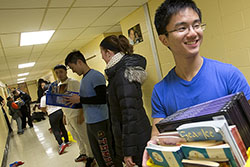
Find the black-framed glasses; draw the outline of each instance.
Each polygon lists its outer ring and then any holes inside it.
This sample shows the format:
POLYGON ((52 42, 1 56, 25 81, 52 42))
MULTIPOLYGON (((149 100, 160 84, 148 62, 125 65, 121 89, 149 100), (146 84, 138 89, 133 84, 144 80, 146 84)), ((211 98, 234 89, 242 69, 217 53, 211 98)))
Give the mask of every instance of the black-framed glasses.
MULTIPOLYGON (((165 33, 166 36, 171 33, 176 32, 180 34, 185 34, 189 33, 190 29, 190 25, 183 25, 173 30, 169 31, 165 33)), ((197 23, 193 25, 192 26, 193 30, 196 31, 204 31, 206 27, 206 24, 205 23, 201 24, 202 23, 197 23)))

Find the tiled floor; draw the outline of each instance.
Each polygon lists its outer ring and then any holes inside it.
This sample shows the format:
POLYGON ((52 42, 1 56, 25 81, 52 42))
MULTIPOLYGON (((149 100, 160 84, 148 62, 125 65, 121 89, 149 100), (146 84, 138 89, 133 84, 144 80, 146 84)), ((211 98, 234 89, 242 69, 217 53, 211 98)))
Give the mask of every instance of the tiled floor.
POLYGON ((78 155, 78 148, 76 143, 72 142, 71 146, 66 148, 65 154, 59 155, 58 152, 58 145, 53 135, 49 133, 48 129, 49 127, 48 117, 46 120, 40 122, 34 123, 34 128, 27 128, 23 135, 16 135, 16 121, 13 122, 14 134, 12 138, 11 136, 10 142, 8 158, 7 165, 15 161, 19 161, 20 160, 26 163, 21 167, 83 167, 86 165, 81 162, 76 163, 74 160, 78 155))

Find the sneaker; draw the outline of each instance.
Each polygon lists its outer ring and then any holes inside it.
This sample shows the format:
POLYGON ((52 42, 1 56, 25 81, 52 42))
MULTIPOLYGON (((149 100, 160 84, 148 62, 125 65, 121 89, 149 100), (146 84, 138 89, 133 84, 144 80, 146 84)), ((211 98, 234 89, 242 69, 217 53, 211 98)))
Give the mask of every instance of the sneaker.
POLYGON ((86 154, 80 154, 75 160, 75 162, 79 162, 86 161, 88 157, 87 158, 86 154))
POLYGON ((69 142, 67 142, 65 143, 68 148, 71 144, 70 142, 69 142))
POLYGON ((96 164, 95 160, 93 159, 95 158, 88 157, 87 160, 85 167, 94 167, 96 164))
POLYGON ((18 135, 21 135, 25 132, 21 131, 23 132, 17 132, 18 135))
POLYGON ((61 155, 64 151, 67 146, 65 145, 67 144, 62 143, 59 147, 59 155, 61 155))

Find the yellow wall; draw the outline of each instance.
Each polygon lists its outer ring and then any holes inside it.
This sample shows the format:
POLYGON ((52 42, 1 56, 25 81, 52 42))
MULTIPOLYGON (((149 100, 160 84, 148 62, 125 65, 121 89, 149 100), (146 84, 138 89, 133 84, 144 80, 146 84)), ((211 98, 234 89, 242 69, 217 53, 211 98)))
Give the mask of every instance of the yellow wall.
POLYGON ((153 29, 157 51, 162 74, 163 78, 166 74, 167 76, 168 70, 169 72, 172 67, 173 69, 174 64, 174 60, 172 55, 168 48, 163 45, 158 38, 158 36, 155 29, 154 22, 154 17, 156 9, 157 9, 164 0, 151 0, 148 2, 148 6, 153 29))
MULTIPOLYGON (((0 163, 2 163, 2 160, 5 147, 6 141, 8 134, 8 128, 6 124, 6 123, 2 110, 2 108, 0 108, 0 128, 1 126, 0 135, 0 163)), ((6 92, 6 88, 0 86, 0 94, 5 100, 6 103, 6 97, 4 92, 6 92)), ((4 108, 6 112, 7 114, 8 112, 8 108, 7 110, 6 104, 4 108)))
POLYGON ((207 28, 204 33, 204 41, 203 46, 201 52, 205 57, 210 57, 228 63, 232 64, 238 68, 245 76, 250 83, 250 60, 249 58, 250 54, 249 50, 250 46, 250 19, 249 21, 250 13, 250 1, 246 0, 241 0, 237 1, 231 0, 209 0, 211 1, 195 0, 202 10, 204 18, 204 22, 207 23, 207 28))
POLYGON ((143 7, 141 7, 135 11, 122 20, 121 19, 120 23, 122 30, 123 36, 124 34, 127 38, 128 36, 128 29, 138 24, 140 24, 141 32, 142 32, 143 42, 134 45, 134 53, 136 53, 144 56, 147 60, 147 65, 146 70, 148 74, 148 78, 142 86, 143 96, 144 106, 149 117, 150 119, 151 117, 151 97, 153 88, 155 84, 159 81, 157 77, 156 69, 151 47, 149 39, 149 34, 147 29, 145 16, 143 7))
POLYGON ((104 38, 105 37, 104 34, 100 35, 89 43, 80 49, 80 51, 84 54, 86 58, 96 55, 97 56, 87 61, 87 64, 92 68, 99 71, 104 74, 104 70, 106 66, 105 62, 103 60, 100 51, 99 43, 100 45, 100 43, 104 38))
POLYGON ((32 81, 26 82, 29 92, 30 98, 31 96, 32 101, 36 101, 37 99, 37 92, 38 86, 37 85, 37 81, 33 80, 35 81, 32 81))

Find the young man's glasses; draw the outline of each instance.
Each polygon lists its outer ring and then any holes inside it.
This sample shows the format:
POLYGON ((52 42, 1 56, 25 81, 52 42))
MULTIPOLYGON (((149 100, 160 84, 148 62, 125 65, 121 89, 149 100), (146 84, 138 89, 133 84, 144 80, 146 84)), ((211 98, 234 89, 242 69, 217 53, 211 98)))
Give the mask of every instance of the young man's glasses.
MULTIPOLYGON (((166 32, 165 35, 168 36, 168 34, 175 32, 179 33, 180 34, 185 34, 189 33, 190 29, 190 25, 183 25, 173 30, 166 32)), ((201 31, 205 30, 206 24, 197 23, 193 25, 192 26, 193 30, 196 31, 201 31)))

